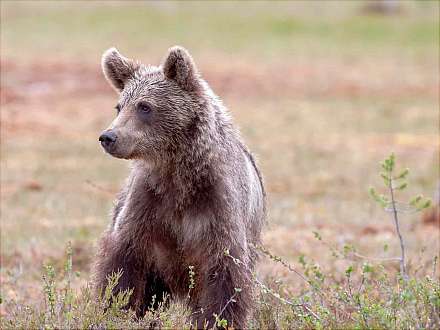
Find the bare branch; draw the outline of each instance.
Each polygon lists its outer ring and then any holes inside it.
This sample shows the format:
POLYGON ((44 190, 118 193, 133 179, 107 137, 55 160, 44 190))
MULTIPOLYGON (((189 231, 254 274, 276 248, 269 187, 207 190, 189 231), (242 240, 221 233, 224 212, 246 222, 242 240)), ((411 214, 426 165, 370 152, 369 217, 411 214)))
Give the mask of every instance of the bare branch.
POLYGON ((362 255, 358 253, 352 251, 351 254, 356 257, 363 259, 371 260, 376 261, 400 261, 401 259, 402 258, 396 257, 389 258, 371 257, 362 255))
POLYGON ((407 280, 408 278, 406 271, 405 258, 405 246, 403 238, 401 233, 400 230, 397 205, 394 195, 393 180, 391 171, 389 171, 389 186, 391 201, 391 203, 393 218, 397 234, 399 239, 401 251, 400 266, 400 271, 404 279, 407 280))

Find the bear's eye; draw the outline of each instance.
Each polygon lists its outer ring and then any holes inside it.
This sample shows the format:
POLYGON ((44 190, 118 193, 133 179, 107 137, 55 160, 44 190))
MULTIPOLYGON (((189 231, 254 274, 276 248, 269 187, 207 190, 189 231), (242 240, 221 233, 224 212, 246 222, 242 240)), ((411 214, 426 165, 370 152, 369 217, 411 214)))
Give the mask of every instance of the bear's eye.
POLYGON ((117 115, 120 113, 121 109, 120 105, 118 103, 115 107, 116 111, 117 111, 117 115))
POLYGON ((151 113, 151 107, 148 103, 144 102, 139 102, 137 105, 137 110, 145 114, 149 113, 150 111, 151 113))

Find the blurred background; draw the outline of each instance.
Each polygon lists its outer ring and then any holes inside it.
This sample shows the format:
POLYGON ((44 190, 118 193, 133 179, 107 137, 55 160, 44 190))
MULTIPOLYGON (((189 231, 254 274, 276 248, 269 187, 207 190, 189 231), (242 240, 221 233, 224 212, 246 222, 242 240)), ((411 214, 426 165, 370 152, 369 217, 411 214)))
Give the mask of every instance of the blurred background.
MULTIPOLYGON (((81 272, 78 286, 89 280, 90 263, 97 239, 107 224, 114 196, 128 172, 128 163, 104 154, 98 142, 99 133, 114 119, 117 96, 101 74, 100 59, 104 50, 115 45, 125 56, 158 65, 169 47, 179 43, 190 51, 204 77, 229 108, 245 140, 256 155, 265 179, 269 205, 268 223, 264 231, 264 243, 269 249, 294 263, 302 255, 307 255, 328 269, 342 266, 330 258, 328 248, 324 254, 312 232, 317 231, 330 244, 340 247, 353 242, 361 254, 382 257, 399 256, 399 248, 391 218, 368 197, 368 186, 382 186, 378 163, 393 150, 400 166, 411 168, 410 186, 403 199, 420 192, 432 197, 437 186, 439 163, 439 3, 435 1, 370 2, 360 1, 207 2, 1 1, 1 269, 2 295, 4 299, 30 299, 40 294, 41 266, 48 260, 62 268, 66 243, 71 240, 74 252, 74 270, 81 272)), ((425 221, 417 214, 402 215, 402 230, 407 242, 410 260, 428 260, 439 250, 439 227, 435 222, 425 221)), ((282 276, 285 271, 270 263, 261 263, 259 272, 265 276, 282 276)))

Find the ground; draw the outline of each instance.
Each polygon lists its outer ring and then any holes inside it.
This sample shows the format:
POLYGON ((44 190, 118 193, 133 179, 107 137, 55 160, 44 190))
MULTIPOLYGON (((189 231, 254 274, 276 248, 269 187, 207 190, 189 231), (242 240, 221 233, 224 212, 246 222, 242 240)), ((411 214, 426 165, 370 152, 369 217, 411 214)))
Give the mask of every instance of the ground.
MULTIPOLYGON (((399 256, 399 246, 391 219, 368 195, 369 185, 380 186, 379 162, 393 150, 400 166, 410 168, 410 186, 401 199, 420 192, 432 198, 438 185, 439 153, 438 125, 439 121, 439 6, 437 2, 405 3, 398 16, 367 15, 362 9, 362 2, 315 2, 237 3, 101 3, 2 2, 1 8, 1 299, 37 300, 40 294, 42 265, 49 261, 61 268, 67 241, 73 242, 73 269, 81 273, 73 285, 80 287, 90 280, 90 264, 99 235, 107 225, 114 195, 128 171, 128 163, 105 155, 98 142, 99 133, 112 121, 117 97, 100 72, 100 55, 109 47, 116 46, 124 55, 157 65, 168 47, 179 44, 189 49, 204 77, 229 108, 247 143, 258 159, 267 189, 269 214, 263 237, 265 246, 295 265, 300 255, 306 255, 328 270, 345 267, 344 262, 334 262, 327 247, 314 238, 314 230, 333 246, 355 245, 360 254, 376 257, 399 256)), ((402 231, 407 243, 409 265, 429 265, 439 250, 439 226, 421 222, 421 214, 402 214, 402 231)), ((258 266, 261 278, 281 278, 293 291, 301 287, 300 281, 277 264, 266 261, 258 266)), ((398 263, 391 263, 388 267, 398 269, 398 263)))

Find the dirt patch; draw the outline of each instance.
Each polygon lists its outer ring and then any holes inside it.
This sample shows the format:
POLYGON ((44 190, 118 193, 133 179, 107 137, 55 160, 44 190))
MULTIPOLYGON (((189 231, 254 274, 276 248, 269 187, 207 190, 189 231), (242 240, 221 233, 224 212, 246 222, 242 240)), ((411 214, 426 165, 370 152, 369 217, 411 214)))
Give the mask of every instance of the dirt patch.
POLYGON ((40 98, 45 99, 47 104, 52 101, 46 97, 56 97, 60 98, 66 95, 77 95, 83 97, 100 93, 108 93, 112 91, 106 84, 99 69, 99 65, 93 67, 80 63, 54 62, 56 61, 25 63, 16 64, 10 61, 2 61, 1 65, 2 69, 2 104, 7 104, 12 102, 27 101, 40 98))
POLYGON ((428 210, 423 214, 422 221, 425 225, 432 226, 440 228, 440 211, 439 206, 436 206, 428 210))

